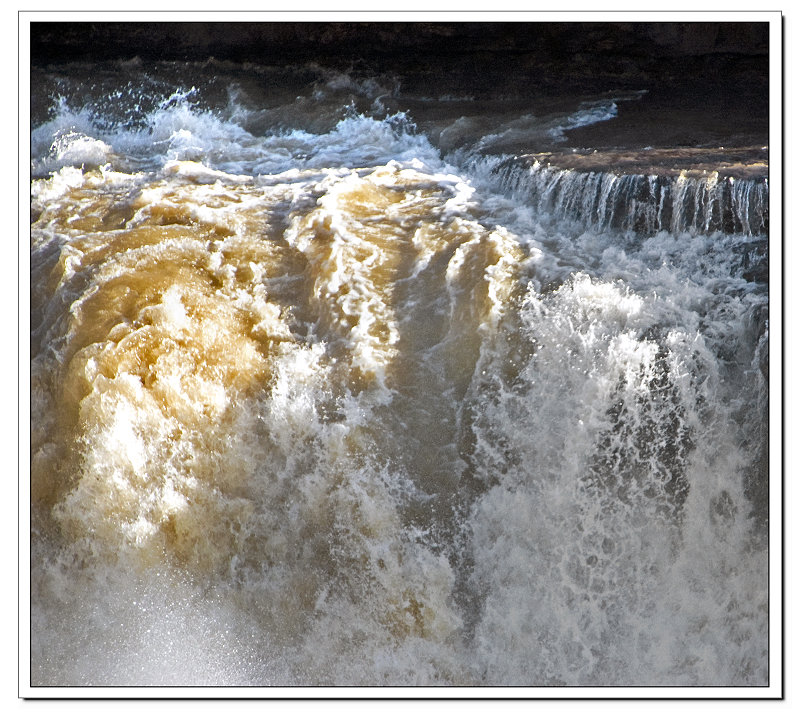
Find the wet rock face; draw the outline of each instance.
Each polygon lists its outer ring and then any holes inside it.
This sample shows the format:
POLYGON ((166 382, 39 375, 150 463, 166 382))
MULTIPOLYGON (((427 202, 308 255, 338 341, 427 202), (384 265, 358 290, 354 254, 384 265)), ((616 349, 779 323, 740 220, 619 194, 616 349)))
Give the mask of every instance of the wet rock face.
POLYGON ((481 77, 525 79, 540 89, 553 84, 591 85, 597 81, 640 82, 655 73, 682 77, 695 66, 723 56, 748 60, 748 66, 757 67, 768 56, 768 27, 766 23, 338 23, 290 22, 262 23, 234 22, 202 23, 45 23, 32 24, 31 51, 34 64, 91 59, 95 60, 137 56, 147 59, 199 60, 211 56, 221 59, 262 63, 318 62, 343 67, 362 65, 378 71, 393 70, 403 74, 445 72, 450 82, 481 84, 481 77))

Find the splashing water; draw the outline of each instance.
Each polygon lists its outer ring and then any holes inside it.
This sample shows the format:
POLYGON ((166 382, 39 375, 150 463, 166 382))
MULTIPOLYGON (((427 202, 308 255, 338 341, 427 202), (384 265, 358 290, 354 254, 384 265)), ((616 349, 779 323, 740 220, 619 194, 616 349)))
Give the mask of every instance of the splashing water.
MULTIPOLYGON (((407 114, 387 114, 378 100, 392 88, 336 75, 267 103, 233 87, 219 106, 203 106, 199 90, 77 106, 66 98, 32 132, 31 318, 32 683, 36 685, 327 685, 764 685, 768 679, 765 474, 767 381, 766 182, 565 171, 485 153, 486 143, 444 157, 407 114)), ((540 131, 612 118, 614 104, 582 104, 540 131)))

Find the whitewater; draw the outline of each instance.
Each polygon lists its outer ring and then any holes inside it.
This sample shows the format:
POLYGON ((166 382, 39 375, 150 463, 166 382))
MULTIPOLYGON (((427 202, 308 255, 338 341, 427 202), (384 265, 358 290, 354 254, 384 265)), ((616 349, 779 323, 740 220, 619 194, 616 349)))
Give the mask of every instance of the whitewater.
POLYGON ((309 66, 292 69, 128 62, 97 70, 81 65, 37 79, 47 91, 31 128, 31 683, 38 686, 410 686, 764 686, 769 682, 768 483, 768 181, 762 176, 703 170, 655 173, 652 148, 637 149, 629 172, 567 166, 539 150, 562 142, 569 129, 608 121, 645 92, 575 98, 539 111, 464 97, 406 97, 392 76, 360 77, 309 66))

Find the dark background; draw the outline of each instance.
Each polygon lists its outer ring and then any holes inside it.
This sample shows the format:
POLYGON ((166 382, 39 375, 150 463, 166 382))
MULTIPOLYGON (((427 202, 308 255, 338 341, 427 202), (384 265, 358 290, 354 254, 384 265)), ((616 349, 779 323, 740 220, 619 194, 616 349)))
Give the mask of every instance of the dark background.
POLYGON ((644 82, 686 85, 762 85, 766 82, 769 48, 767 23, 588 23, 398 23, 230 22, 208 23, 72 23, 43 22, 31 24, 31 60, 36 65, 74 61, 119 59, 137 56, 145 60, 201 60, 211 57, 239 62, 279 65, 310 62, 357 72, 396 72, 411 82, 440 84, 444 79, 456 86, 468 86, 479 92, 494 93, 503 90, 606 90, 608 85, 634 88, 644 82))

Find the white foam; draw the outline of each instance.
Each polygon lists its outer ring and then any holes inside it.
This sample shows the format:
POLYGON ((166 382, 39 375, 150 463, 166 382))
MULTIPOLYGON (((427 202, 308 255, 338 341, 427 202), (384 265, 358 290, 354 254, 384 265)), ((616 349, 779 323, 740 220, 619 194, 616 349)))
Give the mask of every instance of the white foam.
MULTIPOLYGON (((755 684, 765 682, 765 566, 745 487, 757 460, 764 389, 756 355, 765 337, 755 317, 767 299, 737 272, 743 237, 662 231, 653 237, 546 224, 532 207, 494 191, 487 180, 491 163, 446 161, 403 115, 379 119, 348 113, 328 129, 249 133, 230 116, 198 110, 181 92, 155 108, 140 129, 108 125, 61 105, 54 120, 34 131, 33 165, 53 174, 32 184, 36 208, 47 213, 32 228, 39 352, 33 362, 35 490, 45 527, 59 542, 34 549, 33 674, 42 683, 635 684, 755 684)), ((582 108, 561 128, 605 120, 616 109, 611 101, 582 108)), ((320 96, 381 89, 332 75, 320 96)), ((527 116, 502 131, 543 130, 527 116)))

